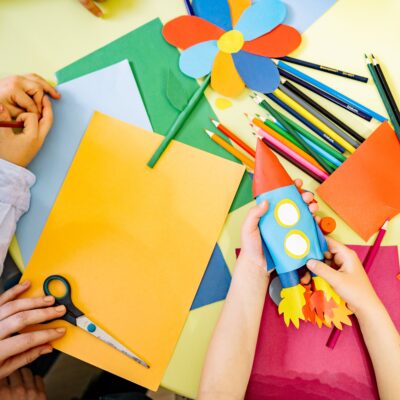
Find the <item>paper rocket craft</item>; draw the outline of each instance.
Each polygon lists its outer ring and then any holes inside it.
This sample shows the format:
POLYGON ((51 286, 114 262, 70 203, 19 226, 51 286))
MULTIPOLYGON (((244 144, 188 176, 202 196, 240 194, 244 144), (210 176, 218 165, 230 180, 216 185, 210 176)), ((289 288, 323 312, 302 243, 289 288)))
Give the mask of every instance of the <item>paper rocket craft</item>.
POLYGON ((282 285, 281 300, 278 308, 279 314, 283 314, 286 325, 289 326, 290 322, 298 328, 300 319, 312 322, 320 327, 324 324, 329 327, 333 325, 341 329, 343 323, 352 325, 347 315, 351 314, 344 302, 328 283, 320 277, 313 275, 310 285, 301 285, 298 270, 304 266, 309 259, 324 260, 323 253, 328 250, 325 239, 297 188, 275 155, 260 139, 257 144, 255 169, 253 183, 253 194, 258 204, 265 200, 269 203, 268 211, 261 219, 259 225, 269 270, 275 269, 282 285))
POLYGON ((279 74, 276 64, 270 59, 287 55, 297 48, 301 41, 301 34, 292 27, 282 24, 286 15, 286 5, 280 0, 193 0, 193 7, 195 16, 180 16, 167 23, 162 32, 167 42, 183 50, 179 64, 183 73, 194 78, 198 78, 211 74, 211 87, 218 92, 226 96, 238 96, 246 86, 254 90, 264 93, 273 92, 279 85, 279 74))

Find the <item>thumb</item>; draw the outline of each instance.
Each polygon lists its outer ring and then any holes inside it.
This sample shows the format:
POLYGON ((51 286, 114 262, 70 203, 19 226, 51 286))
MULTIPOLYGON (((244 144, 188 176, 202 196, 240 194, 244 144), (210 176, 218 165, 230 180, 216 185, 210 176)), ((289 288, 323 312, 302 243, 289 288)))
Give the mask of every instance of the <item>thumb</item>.
POLYGON ((309 260, 307 263, 307 268, 316 275, 319 276, 325 280, 332 286, 334 287, 338 285, 340 276, 340 272, 337 271, 332 268, 326 264, 320 261, 316 260, 309 260))
POLYGON ((35 113, 22 113, 17 117, 17 121, 23 121, 24 123, 23 134, 33 137, 33 138, 38 136, 39 132, 39 122, 38 115, 35 113))

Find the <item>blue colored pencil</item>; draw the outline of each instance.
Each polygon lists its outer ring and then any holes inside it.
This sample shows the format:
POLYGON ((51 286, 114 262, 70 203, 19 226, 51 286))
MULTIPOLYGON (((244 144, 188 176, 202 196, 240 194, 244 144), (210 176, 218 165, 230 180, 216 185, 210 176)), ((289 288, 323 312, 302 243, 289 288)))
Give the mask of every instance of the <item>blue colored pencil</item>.
POLYGON ((294 82, 307 89, 313 92, 339 106, 356 115, 364 120, 371 121, 372 117, 355 108, 343 101, 322 90, 317 87, 312 85, 305 81, 290 73, 286 71, 279 67, 279 71, 281 75, 289 80, 294 82))
POLYGON ((278 66, 290 73, 299 77, 300 78, 334 96, 349 104, 355 108, 367 114, 381 122, 388 120, 385 117, 373 111, 353 100, 341 93, 328 86, 290 66, 279 60, 278 66))
POLYGON ((285 103, 279 99, 271 93, 265 95, 277 104, 294 117, 305 125, 327 142, 340 152, 342 153, 346 152, 344 148, 336 142, 329 136, 314 125, 298 113, 285 103))
POLYGON ((187 12, 189 15, 194 16, 195 14, 193 7, 190 0, 184 0, 185 5, 187 12))

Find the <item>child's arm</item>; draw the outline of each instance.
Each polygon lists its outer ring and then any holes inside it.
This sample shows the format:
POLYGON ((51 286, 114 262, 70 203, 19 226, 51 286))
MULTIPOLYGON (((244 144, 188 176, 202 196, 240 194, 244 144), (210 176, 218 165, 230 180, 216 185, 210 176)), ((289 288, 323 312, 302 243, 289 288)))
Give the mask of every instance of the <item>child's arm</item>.
MULTIPOLYGON (((249 380, 253 362, 262 313, 269 280, 269 275, 266 269, 266 262, 262 247, 262 243, 258 225, 259 220, 269 207, 266 201, 251 209, 242 227, 242 246, 240 255, 236 263, 230 288, 220 317, 211 340, 203 370, 198 399, 203 400, 230 400, 243 399, 249 380)), ((303 198, 309 204, 313 199, 313 195, 309 193, 304 193, 303 198)), ((317 205, 313 204, 309 206, 312 212, 316 211, 317 205)), ((297 181, 296 186, 301 187, 301 181, 297 181)))
MULTIPOLYGON (((19 115, 17 119, 24 122, 24 128, 21 133, 15 134, 11 128, 0 128, 0 276, 2 271, 5 257, 12 237, 15 231, 17 222, 21 215, 26 212, 29 207, 30 197, 30 188, 35 181, 34 175, 24 168, 30 163, 41 147, 52 124, 52 110, 50 100, 45 96, 42 101, 42 116, 40 117, 34 113, 23 113, 19 115)), ((4 105, 0 104, 0 121, 7 121, 11 119, 8 109, 4 105)))
POLYGON ((307 265, 309 269, 326 280, 347 303, 358 319, 365 343, 369 352, 374 368, 381 400, 397 399, 400 393, 400 380, 398 376, 400 369, 400 336, 386 309, 375 292, 361 263, 356 253, 342 244, 328 237, 328 244, 330 253, 326 254, 328 260, 333 259, 334 263, 341 268, 337 271, 320 261, 311 260, 307 265))

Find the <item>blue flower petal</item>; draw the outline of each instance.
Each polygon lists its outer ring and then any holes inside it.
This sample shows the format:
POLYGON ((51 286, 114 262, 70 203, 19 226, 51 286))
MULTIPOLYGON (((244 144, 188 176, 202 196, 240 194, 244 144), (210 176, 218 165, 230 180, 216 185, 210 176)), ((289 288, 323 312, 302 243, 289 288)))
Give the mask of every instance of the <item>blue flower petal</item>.
POLYGON ((243 51, 237 52, 239 53, 232 54, 233 60, 239 74, 247 86, 251 89, 264 93, 270 93, 277 89, 280 82, 280 76, 277 67, 273 61, 268 58, 243 51))
POLYGON ((230 8, 227 0, 193 0, 192 5, 196 16, 200 17, 214 24, 227 31, 232 30, 232 25, 230 12, 230 8))
POLYGON ((249 41, 255 39, 269 32, 284 21, 286 14, 286 6, 281 0, 259 0, 254 2, 254 4, 245 10, 241 16, 234 29, 239 30, 244 36, 244 40, 249 41))
POLYGON ((216 40, 209 41, 203 42, 189 48, 182 52, 180 57, 179 64, 181 71, 186 74, 194 78, 199 78, 205 76, 211 72, 213 63, 216 55, 219 51, 216 40))

